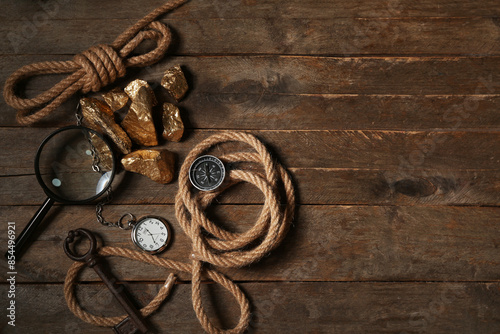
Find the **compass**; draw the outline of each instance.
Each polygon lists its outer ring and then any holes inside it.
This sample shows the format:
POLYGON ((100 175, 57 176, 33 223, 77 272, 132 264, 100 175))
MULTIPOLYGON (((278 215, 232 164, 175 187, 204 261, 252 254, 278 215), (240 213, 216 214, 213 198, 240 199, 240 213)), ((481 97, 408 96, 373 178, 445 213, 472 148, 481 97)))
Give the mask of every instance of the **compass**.
POLYGON ((189 171, 189 177, 191 182, 194 187, 200 190, 205 191, 210 191, 215 189, 219 187, 222 183, 224 179, 225 175, 225 168, 223 163, 217 158, 213 156, 209 155, 205 155, 197 158, 192 164, 189 171))

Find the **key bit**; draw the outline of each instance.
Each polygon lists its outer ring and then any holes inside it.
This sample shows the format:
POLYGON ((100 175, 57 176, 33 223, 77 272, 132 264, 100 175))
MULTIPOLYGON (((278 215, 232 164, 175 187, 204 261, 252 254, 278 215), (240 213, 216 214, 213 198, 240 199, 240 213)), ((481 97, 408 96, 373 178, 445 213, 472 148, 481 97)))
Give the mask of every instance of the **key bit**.
POLYGON ((116 326, 114 328, 115 332, 120 334, 129 333, 146 333, 148 329, 141 316, 140 311, 136 309, 129 299, 123 286, 117 286, 117 280, 109 271, 100 258, 97 253, 97 242, 93 233, 85 229, 82 228, 70 231, 64 242, 64 251, 69 258, 76 261, 85 262, 87 266, 94 269, 104 283, 128 314, 130 316, 116 326), (74 242, 76 237, 86 237, 90 242, 89 250, 84 255, 78 255, 71 249, 70 245, 74 242))

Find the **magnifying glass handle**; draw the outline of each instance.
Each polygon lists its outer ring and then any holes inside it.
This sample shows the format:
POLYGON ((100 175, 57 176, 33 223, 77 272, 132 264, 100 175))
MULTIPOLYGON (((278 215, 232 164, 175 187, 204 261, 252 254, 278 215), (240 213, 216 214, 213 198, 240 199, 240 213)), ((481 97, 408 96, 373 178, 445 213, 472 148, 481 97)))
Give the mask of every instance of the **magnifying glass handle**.
MULTIPOLYGON (((47 198, 34 215, 30 221, 18 237, 15 242, 15 252, 16 260, 20 260, 19 259, 23 251, 27 246, 27 242, 35 230, 41 222, 47 213, 54 203, 53 199, 49 197, 47 198)), ((10 253, 6 252, 5 257, 8 257, 10 253)))

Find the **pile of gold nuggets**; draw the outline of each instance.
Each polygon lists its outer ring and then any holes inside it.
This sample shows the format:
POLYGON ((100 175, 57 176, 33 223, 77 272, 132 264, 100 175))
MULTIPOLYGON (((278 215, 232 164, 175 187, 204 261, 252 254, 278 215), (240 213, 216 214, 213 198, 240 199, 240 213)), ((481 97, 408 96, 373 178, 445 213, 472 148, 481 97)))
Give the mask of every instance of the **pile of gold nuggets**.
MULTIPOLYGON (((80 103, 83 125, 107 136, 112 142, 115 150, 123 155, 121 162, 125 170, 144 175, 157 182, 163 184, 171 182, 174 176, 175 154, 167 149, 140 149, 132 151, 133 143, 141 146, 152 147, 158 145, 158 137, 153 117, 153 109, 158 103, 153 91, 146 81, 138 79, 131 82, 123 89, 117 88, 102 94, 102 99, 87 97, 81 99, 80 103), (118 117, 118 112, 128 107, 128 111, 119 124, 115 121, 118 117)), ((162 108, 162 137, 168 141, 180 142, 184 132, 184 127, 178 107, 171 103, 163 103, 162 108)), ((167 69, 162 79, 161 84, 175 101, 179 102, 187 92, 188 86, 183 72, 180 65, 167 69)), ((102 165, 111 164, 112 160, 109 156, 108 161, 100 161, 102 165)))

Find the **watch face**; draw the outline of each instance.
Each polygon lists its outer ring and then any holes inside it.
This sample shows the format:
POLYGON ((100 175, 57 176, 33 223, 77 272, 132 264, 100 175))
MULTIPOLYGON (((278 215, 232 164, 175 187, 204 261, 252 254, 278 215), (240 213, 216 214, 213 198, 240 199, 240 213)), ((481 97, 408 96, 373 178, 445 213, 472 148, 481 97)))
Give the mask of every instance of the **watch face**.
POLYGON ((165 249, 170 239, 170 229, 167 221, 160 217, 149 216, 140 219, 134 226, 132 232, 132 240, 138 247, 145 251, 155 254, 165 249))
POLYGON ((198 158, 194 161, 190 168, 189 176, 190 180, 194 187, 200 190, 205 191, 210 191, 215 189, 221 185, 224 179, 225 175, 225 169, 223 164, 218 158, 209 155, 205 155, 198 158))

